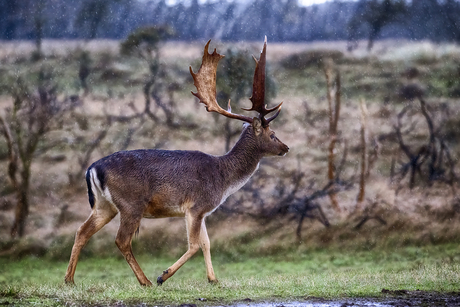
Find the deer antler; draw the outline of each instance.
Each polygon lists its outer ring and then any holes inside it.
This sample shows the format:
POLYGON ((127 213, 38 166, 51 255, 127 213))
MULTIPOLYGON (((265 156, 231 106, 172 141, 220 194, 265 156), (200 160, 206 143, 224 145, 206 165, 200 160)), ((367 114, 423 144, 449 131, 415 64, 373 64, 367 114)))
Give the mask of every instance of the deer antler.
POLYGON ((261 120, 264 127, 268 126, 270 122, 278 116, 280 112, 281 108, 282 102, 275 107, 270 109, 266 109, 265 100, 265 77, 266 57, 267 37, 265 37, 263 50, 262 50, 259 61, 253 56, 256 65, 253 82, 253 90, 252 95, 250 99, 252 103, 252 108, 248 109, 242 108, 243 110, 250 111, 255 111, 259 113, 259 117, 261 120), (270 119, 265 119, 264 116, 276 110, 278 110, 275 115, 269 118, 270 119))
MULTIPOLYGON (((209 40, 205 47, 201 65, 199 71, 195 74, 190 66, 190 72, 194 80, 194 84, 197 89, 196 93, 192 92, 193 95, 200 99, 200 103, 204 103, 208 112, 215 112, 230 118, 238 119, 250 123, 254 122, 252 117, 231 113, 230 100, 228 103, 228 110, 222 109, 218 104, 216 98, 216 74, 218 63, 224 56, 217 53, 215 48, 211 55, 208 51, 209 45, 211 40, 209 40)), ((264 45, 259 62, 255 57, 256 66, 253 84, 253 93, 251 98, 252 106, 250 109, 241 109, 248 111, 255 111, 259 113, 259 118, 262 122, 263 127, 267 127, 271 121, 277 117, 281 109, 282 103, 271 109, 266 109, 265 100, 265 72, 266 54, 267 38, 265 37, 264 45), (277 110, 276 114, 266 120, 264 116, 277 110)))
POLYGON ((194 80, 194 84, 197 89, 197 93, 192 92, 192 94, 198 98, 205 105, 208 112, 215 112, 230 118, 238 119, 249 123, 253 123, 253 119, 247 116, 231 113, 230 100, 228 104, 228 111, 221 108, 218 104, 216 98, 216 72, 218 63, 224 56, 217 53, 215 48, 213 53, 209 55, 208 50, 211 39, 209 40, 205 47, 201 65, 199 71, 195 74, 190 65, 190 72, 194 80))

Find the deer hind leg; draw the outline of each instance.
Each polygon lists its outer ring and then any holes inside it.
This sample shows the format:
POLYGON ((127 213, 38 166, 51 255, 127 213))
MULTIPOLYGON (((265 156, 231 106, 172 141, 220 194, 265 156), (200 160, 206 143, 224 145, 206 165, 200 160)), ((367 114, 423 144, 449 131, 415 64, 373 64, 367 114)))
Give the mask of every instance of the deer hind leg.
POLYGON ((200 246, 200 232, 203 219, 202 217, 194 217, 188 210, 185 215, 186 219, 186 223, 188 240, 188 249, 186 253, 177 261, 160 275, 157 279, 157 284, 160 285, 177 272, 177 270, 195 254, 199 250, 200 246))
POLYGON ((66 273, 65 278, 65 283, 74 283, 74 276, 78 260, 81 250, 86 244, 90 238, 104 226, 114 218, 118 212, 114 208, 109 205, 105 206, 99 203, 95 207, 92 211, 88 219, 81 225, 76 234, 75 241, 73 246, 69 263, 66 273))
POLYGON ((204 257, 206 268, 208 280, 211 283, 217 283, 218 281, 215 276, 211 260, 210 245, 210 241, 208 236, 206 227, 204 218, 201 223, 200 240, 200 246, 202 250, 204 257))
POLYGON ((139 282, 143 286, 151 286, 152 284, 150 280, 146 277, 135 258, 133 253, 131 244, 133 235, 138 228, 139 227, 142 216, 136 217, 131 216, 133 215, 125 214, 121 213, 120 222, 120 227, 119 227, 115 242, 117 246, 123 255, 125 259, 131 268, 139 282))

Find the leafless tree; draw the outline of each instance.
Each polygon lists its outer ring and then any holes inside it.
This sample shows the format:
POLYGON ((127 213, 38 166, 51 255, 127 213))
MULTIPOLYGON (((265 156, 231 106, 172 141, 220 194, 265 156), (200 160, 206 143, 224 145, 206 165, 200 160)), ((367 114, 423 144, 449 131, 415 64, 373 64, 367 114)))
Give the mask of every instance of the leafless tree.
POLYGON ((145 100, 144 114, 155 122, 159 121, 161 117, 156 114, 159 109, 164 113, 165 123, 171 128, 183 128, 185 124, 189 129, 196 126, 182 121, 179 126, 176 120, 178 116, 177 107, 174 97, 174 93, 180 89, 180 84, 172 80, 168 72, 161 63, 161 59, 160 50, 161 44, 173 35, 172 29, 166 26, 148 26, 142 27, 132 32, 121 44, 121 53, 127 55, 135 56, 143 60, 147 63, 149 70, 149 74, 146 79, 143 88, 143 92, 145 100), (152 99, 155 104, 152 109, 152 99))
POLYGON ((56 88, 48 84, 41 84, 34 91, 30 91, 19 78, 13 89, 13 105, 5 109, 0 118, 0 125, 1 131, 6 140, 9 158, 8 165, 8 175, 16 195, 16 201, 15 218, 10 233, 13 238, 17 236, 22 237, 25 232, 26 221, 29 211, 29 193, 32 163, 37 155, 44 153, 49 149, 57 145, 57 143, 49 142, 44 141, 46 135, 51 131, 58 129, 62 126, 65 113, 72 109, 75 101, 69 98, 62 100, 57 98, 56 88))

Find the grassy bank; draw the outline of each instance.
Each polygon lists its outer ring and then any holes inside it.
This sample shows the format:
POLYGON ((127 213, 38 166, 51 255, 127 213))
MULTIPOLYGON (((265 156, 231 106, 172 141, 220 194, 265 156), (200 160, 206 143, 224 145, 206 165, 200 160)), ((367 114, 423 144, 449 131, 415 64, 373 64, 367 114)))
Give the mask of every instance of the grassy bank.
MULTIPOLYGON (((407 247, 394 250, 381 251, 377 250, 356 252, 333 250, 322 250, 259 258, 255 257, 240 259, 224 257, 214 257, 214 266, 220 284, 212 285, 207 283, 202 255, 198 255, 184 265, 173 278, 160 287, 143 288, 139 286, 132 272, 123 259, 115 258, 85 258, 79 263, 75 277, 76 286, 64 286, 63 279, 67 263, 52 261, 45 258, 25 258, 19 261, 0 259, 0 304, 55 306, 117 304, 136 305, 140 303, 167 305, 191 304, 204 305, 224 304, 249 299, 254 301, 267 300, 303 300, 309 297, 339 298, 358 297, 382 297, 382 289, 398 290, 396 289, 431 291, 444 293, 456 291, 460 288, 460 253, 455 245, 440 245, 421 247, 407 247)), ((144 255, 139 257, 139 261, 147 275, 153 280, 175 260, 144 255)))

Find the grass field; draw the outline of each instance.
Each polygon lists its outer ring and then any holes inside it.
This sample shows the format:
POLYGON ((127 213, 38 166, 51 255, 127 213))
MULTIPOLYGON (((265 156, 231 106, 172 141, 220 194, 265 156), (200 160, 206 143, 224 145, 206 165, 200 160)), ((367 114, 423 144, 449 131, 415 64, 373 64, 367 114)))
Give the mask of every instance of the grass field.
MULTIPOLYGON (((397 290, 416 290, 445 293, 460 291, 460 252, 455 244, 434 246, 401 248, 396 250, 344 252, 337 250, 319 250, 306 253, 297 253, 260 258, 245 257, 241 259, 214 256, 214 265, 219 282, 215 285, 209 284, 206 279, 203 259, 201 255, 196 256, 182 267, 175 276, 162 285, 145 288, 140 286, 123 258, 85 258, 79 264, 75 278, 76 286, 67 286, 62 282, 67 263, 54 261, 44 258, 25 258, 19 261, 1 259, 0 274, 0 305, 60 306, 87 305, 107 305, 114 304, 137 305, 142 303, 156 305, 184 304, 211 305, 229 304, 249 299, 253 301, 276 301, 303 300, 314 297, 333 299, 356 297, 366 297, 383 298, 382 289, 397 290)), ((145 254, 139 257, 139 262, 152 281, 175 260, 151 257, 145 254)))

